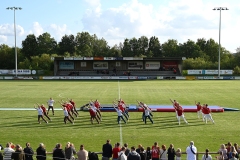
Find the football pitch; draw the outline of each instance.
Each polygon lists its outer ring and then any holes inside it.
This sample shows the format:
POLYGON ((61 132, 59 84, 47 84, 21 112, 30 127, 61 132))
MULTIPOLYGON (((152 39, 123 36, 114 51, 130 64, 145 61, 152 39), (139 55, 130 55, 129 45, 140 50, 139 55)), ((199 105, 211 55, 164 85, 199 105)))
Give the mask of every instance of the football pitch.
MULTIPOLYGON (((208 122, 206 125, 202 120, 197 118, 197 113, 185 113, 185 117, 189 123, 187 126, 182 119, 180 127, 173 112, 154 112, 153 116, 154 125, 149 121, 145 125, 141 119, 142 112, 130 112, 130 121, 126 124, 122 123, 117 125, 117 112, 102 112, 103 118, 100 124, 91 124, 89 113, 84 111, 79 112, 80 116, 76 118, 74 126, 69 123, 65 125, 63 121, 63 111, 59 110, 55 111, 55 115, 49 114, 53 121, 47 123, 37 124, 37 110, 24 110, 20 111, 8 110, 0 110, 0 142, 4 147, 7 141, 24 146, 25 142, 30 142, 35 151, 41 141, 46 145, 46 151, 51 152, 57 142, 64 145, 68 142, 74 143, 77 150, 80 144, 84 144, 87 151, 101 151, 102 145, 110 138, 112 144, 117 142, 124 143, 128 143, 130 147, 141 144, 145 147, 152 146, 155 141, 160 145, 164 144, 168 147, 172 143, 175 148, 180 148, 184 151, 192 139, 200 152, 204 152, 207 147, 212 152, 217 152, 221 144, 229 142, 235 143, 240 143, 240 133, 239 124, 240 116, 238 111, 231 111, 220 113, 212 113, 215 124, 208 122)), ((98 99, 101 104, 112 104, 113 100, 121 98, 128 104, 136 105, 136 100, 142 101, 147 104, 158 105, 171 105, 170 99, 176 99, 181 105, 194 105, 195 101, 210 105, 240 109, 239 101, 240 81, 231 80, 227 81, 217 80, 202 80, 197 81, 167 80, 137 81, 13 81, 6 81, 2 80, 0 84, 1 91, 0 96, 1 101, 0 108, 33 108, 34 103, 44 104, 47 108, 47 101, 51 96, 56 102, 54 107, 60 109, 59 101, 63 99, 71 98, 75 101, 78 108, 92 100, 98 99)))

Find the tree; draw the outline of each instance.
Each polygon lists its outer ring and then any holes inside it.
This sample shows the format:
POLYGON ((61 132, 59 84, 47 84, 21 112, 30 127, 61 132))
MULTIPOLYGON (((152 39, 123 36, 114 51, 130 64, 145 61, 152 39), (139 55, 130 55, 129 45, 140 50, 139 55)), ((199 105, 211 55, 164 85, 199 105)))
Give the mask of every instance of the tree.
POLYGON ((148 57, 163 57, 163 55, 161 49, 161 45, 158 38, 154 36, 150 38, 148 47, 148 51, 146 55, 148 57))
POLYGON ((149 44, 148 39, 146 36, 142 36, 138 39, 139 51, 139 56, 142 57, 147 55, 148 47, 148 42, 149 44))
POLYGON ((13 46, 12 48, 7 45, 3 44, 1 45, 0 46, 0 68, 3 69, 11 69, 15 68, 15 49, 13 46))
POLYGON ((122 52, 122 56, 125 57, 132 57, 133 55, 132 49, 131 48, 131 44, 129 43, 129 39, 125 39, 123 45, 122 52))
POLYGON ((74 35, 70 34, 72 35, 64 35, 58 45, 59 46, 59 50, 58 54, 60 55, 64 55, 65 51, 66 52, 70 53, 70 55, 74 55, 75 51, 75 39, 74 35))
POLYGON ((219 50, 219 46, 213 39, 209 39, 206 43, 205 54, 209 56, 209 61, 216 62, 218 61, 219 50))
POLYGON ((119 44, 119 47, 116 43, 114 46, 110 48, 109 52, 109 56, 112 57, 121 57, 121 51, 122 47, 121 49, 121 44, 119 44))
POLYGON ((188 40, 188 41, 182 44, 179 44, 179 49, 180 53, 179 56, 189 58, 195 58, 202 57, 201 54, 202 53, 200 47, 196 44, 195 43, 195 42, 189 39, 188 40))
POLYGON ((108 45, 107 41, 103 38, 102 39, 98 39, 98 37, 94 34, 92 38, 93 38, 92 46, 93 50, 93 56, 98 56, 107 57, 109 56, 109 52, 110 48, 108 45))
POLYGON ((131 39, 130 39, 129 43, 131 47, 132 58, 133 57, 139 57, 140 53, 139 55, 140 51, 139 53, 139 45, 138 41, 135 37, 131 39))
POLYGON ((28 58, 30 61, 32 56, 36 56, 40 53, 38 51, 39 47, 38 49, 38 44, 36 36, 33 34, 31 34, 27 36, 25 40, 22 41, 22 49, 21 51, 24 57, 28 58))
POLYGON ((162 44, 162 48, 163 56, 168 57, 178 57, 179 55, 179 48, 177 40, 171 39, 168 40, 168 41, 162 44))
POLYGON ((76 49, 77 54, 83 57, 85 57, 83 56, 89 57, 93 56, 93 45, 94 45, 93 41, 93 37, 87 32, 80 32, 82 33, 77 33, 77 36, 75 37, 76 49))
POLYGON ((207 42, 205 38, 201 38, 197 39, 197 42, 196 43, 200 48, 204 53, 206 49, 206 44, 207 42))
POLYGON ((40 55, 44 53, 48 54, 52 54, 56 53, 57 47, 57 43, 55 39, 53 37, 52 39, 50 34, 46 32, 47 33, 44 33, 37 38, 38 46, 38 55, 40 55))

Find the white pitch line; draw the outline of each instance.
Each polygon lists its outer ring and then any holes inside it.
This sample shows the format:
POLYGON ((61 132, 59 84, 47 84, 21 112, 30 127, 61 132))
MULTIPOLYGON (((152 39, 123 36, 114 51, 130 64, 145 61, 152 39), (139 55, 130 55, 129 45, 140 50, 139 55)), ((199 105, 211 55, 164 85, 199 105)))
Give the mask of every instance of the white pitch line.
MULTIPOLYGON (((123 141, 122 132, 121 119, 120 122, 120 126, 119 124, 120 130, 120 144, 123 145, 123 141)), ((119 100, 120 98, 120 84, 118 80, 118 88, 119 100)))
POLYGON ((61 92, 58 96, 62 98, 66 98, 62 96, 61 97, 62 93, 61 92))

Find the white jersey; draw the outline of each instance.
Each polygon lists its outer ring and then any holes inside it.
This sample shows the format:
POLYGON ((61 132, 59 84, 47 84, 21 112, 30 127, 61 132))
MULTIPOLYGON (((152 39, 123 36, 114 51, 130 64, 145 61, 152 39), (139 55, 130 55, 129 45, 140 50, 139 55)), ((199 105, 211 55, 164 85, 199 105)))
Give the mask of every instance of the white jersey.
POLYGON ((36 108, 38 112, 38 115, 43 115, 43 110, 40 108, 36 108))
POLYGON ((150 110, 149 109, 145 109, 144 112, 145 112, 145 116, 149 116, 150 112, 150 110))
POLYGON ((92 105, 91 108, 95 113, 97 112, 97 108, 96 107, 92 105))
POLYGON ((64 116, 68 116, 68 112, 66 108, 64 108, 64 116))
POLYGON ((122 116, 122 111, 120 109, 116 109, 116 111, 118 115, 118 116, 122 116))
POLYGON ((48 102, 48 106, 54 106, 52 105, 56 102, 53 100, 48 100, 47 104, 48 102))

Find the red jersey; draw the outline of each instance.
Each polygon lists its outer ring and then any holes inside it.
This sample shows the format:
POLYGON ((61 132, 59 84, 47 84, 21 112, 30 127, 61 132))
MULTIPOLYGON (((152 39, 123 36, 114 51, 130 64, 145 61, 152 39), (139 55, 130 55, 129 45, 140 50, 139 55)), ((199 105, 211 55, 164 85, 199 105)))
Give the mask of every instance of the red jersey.
POLYGON ((210 114, 210 109, 208 108, 205 109, 206 111, 205 115, 206 114, 210 114))
POLYGON ((203 107, 199 104, 197 104, 197 111, 200 111, 202 108, 203 107))
POLYGON ((64 107, 65 107, 68 112, 70 111, 69 105, 65 104, 61 105, 64 107))
POLYGON ((160 148, 155 146, 152 146, 152 151, 151 155, 152 153, 152 158, 159 158, 160 150, 160 148))
POLYGON ((118 153, 120 152, 120 148, 118 147, 119 148, 115 148, 117 147, 113 148, 112 152, 113 154, 113 159, 117 159, 118 157, 118 153))
POLYGON ((178 116, 182 116, 183 112, 183 110, 181 106, 180 106, 177 108, 176 109, 178 116))
POLYGON ((89 109, 90 116, 96 116, 96 113, 91 109, 89 109))
POLYGON ((207 109, 206 107, 202 107, 202 112, 203 114, 207 114, 206 108, 207 109))
POLYGON ((101 108, 100 107, 100 104, 97 100, 94 104, 97 109, 101 108))
POLYGON ((42 105, 41 104, 41 108, 44 113, 46 113, 46 108, 42 105))
POLYGON ((71 110, 73 109, 73 105, 71 103, 67 103, 68 108, 71 110))
POLYGON ((74 106, 75 106, 75 102, 74 101, 70 101, 70 103, 74 106))
POLYGON ((122 105, 118 105, 119 109, 123 112, 125 111, 125 109, 122 105))

